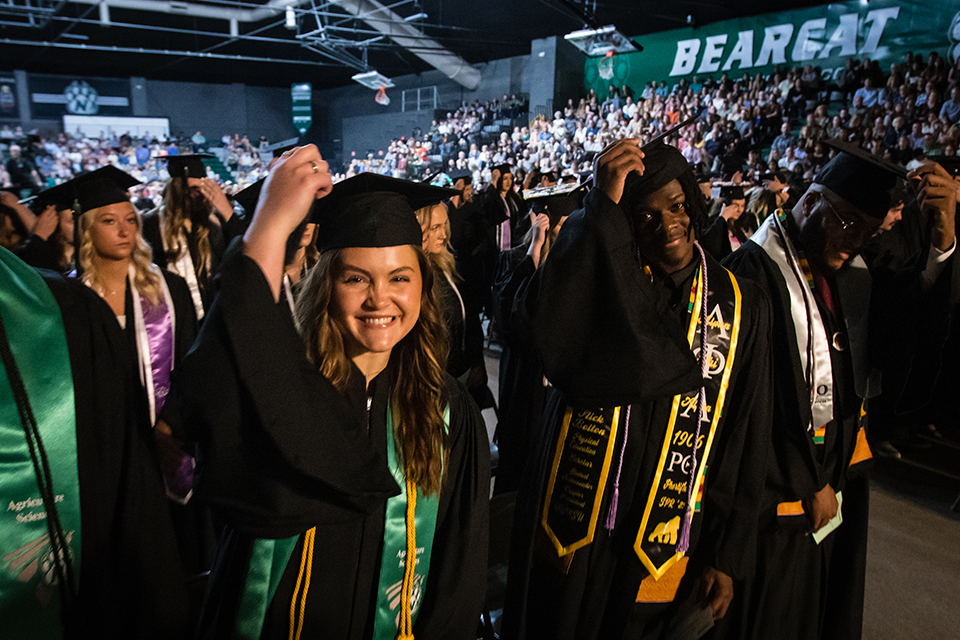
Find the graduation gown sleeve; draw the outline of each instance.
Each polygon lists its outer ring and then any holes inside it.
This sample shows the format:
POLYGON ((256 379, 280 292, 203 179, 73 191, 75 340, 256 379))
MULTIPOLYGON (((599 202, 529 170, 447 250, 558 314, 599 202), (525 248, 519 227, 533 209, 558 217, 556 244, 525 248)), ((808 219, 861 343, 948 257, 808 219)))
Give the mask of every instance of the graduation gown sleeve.
POLYGON ((184 429, 179 437, 200 444, 197 491, 227 522, 245 534, 263 538, 281 538, 299 534, 311 526, 371 511, 399 489, 387 470, 384 454, 371 445, 363 426, 334 387, 306 359, 303 346, 285 306, 275 304, 267 282, 256 263, 242 255, 242 244, 238 239, 224 262, 218 298, 206 319, 194 347, 178 368, 176 384, 184 429))
POLYGON ((808 396, 790 312, 790 297, 778 268, 759 246, 750 241, 738 251, 730 255, 722 264, 740 278, 756 283, 770 301, 772 325, 779 328, 772 336, 773 360, 773 402, 776 410, 772 424, 771 452, 767 483, 770 494, 766 498, 769 508, 779 502, 789 502, 803 499, 818 491, 833 480, 829 470, 818 458, 812 439, 805 426, 810 422, 810 405, 802 400, 808 396))
POLYGON ((569 215, 545 263, 519 292, 519 309, 529 323, 547 378, 574 404, 632 403, 682 392, 699 386, 699 368, 686 342, 683 328, 657 295, 641 264, 625 213, 603 193, 595 189, 586 196, 585 208, 569 215))
POLYGON ((151 432, 141 405, 135 355, 131 353, 111 310, 97 294, 78 281, 66 280, 51 272, 41 272, 60 306, 64 323, 76 396, 78 462, 81 500, 82 560, 78 606, 86 636, 155 638, 183 637, 187 631, 187 602, 175 536, 151 432))

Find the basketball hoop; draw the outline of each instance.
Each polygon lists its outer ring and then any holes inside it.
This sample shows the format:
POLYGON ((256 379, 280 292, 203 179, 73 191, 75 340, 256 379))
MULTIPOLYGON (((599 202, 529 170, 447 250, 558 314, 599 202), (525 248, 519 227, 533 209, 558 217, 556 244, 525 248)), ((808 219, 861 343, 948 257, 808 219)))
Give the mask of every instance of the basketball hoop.
POLYGON ((609 50, 600 62, 598 66, 598 72, 600 77, 606 80, 608 80, 612 78, 614 74, 613 69, 613 58, 615 54, 614 50, 609 50))
POLYGON ((390 98, 386 94, 385 90, 385 86, 381 86, 376 94, 375 99, 375 103, 385 106, 390 103, 390 98))

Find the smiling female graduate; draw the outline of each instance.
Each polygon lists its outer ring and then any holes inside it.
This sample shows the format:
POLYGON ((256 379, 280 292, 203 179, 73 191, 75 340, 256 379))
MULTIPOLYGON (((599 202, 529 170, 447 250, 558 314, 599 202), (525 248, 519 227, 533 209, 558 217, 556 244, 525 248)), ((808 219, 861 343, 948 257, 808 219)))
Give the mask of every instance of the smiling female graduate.
POLYGON ((332 187, 326 165, 313 145, 295 149, 276 162, 264 184, 256 213, 242 245, 232 247, 224 264, 220 294, 183 369, 184 422, 200 445, 201 463, 197 492, 229 523, 209 585, 200 633, 209 637, 280 638, 473 638, 485 589, 489 459, 482 419, 463 387, 444 373, 446 338, 433 290, 433 272, 421 249, 422 234, 413 209, 450 196, 450 191, 364 173, 332 187), (287 306, 279 303, 286 241, 320 196, 318 211, 321 259, 305 280, 297 308, 298 335, 287 306))
POLYGON ((751 570, 757 517, 755 505, 761 492, 771 410, 768 389, 770 372, 768 303, 755 287, 732 276, 702 250, 695 239, 705 219, 705 202, 692 171, 678 149, 656 141, 640 150, 636 140, 624 139, 603 150, 594 171, 597 186, 585 198, 585 208, 569 215, 547 259, 517 292, 517 320, 527 322, 547 378, 559 392, 547 406, 541 431, 518 496, 504 623, 504 638, 655 638, 672 628, 704 624, 723 616, 733 597, 732 580, 751 570))

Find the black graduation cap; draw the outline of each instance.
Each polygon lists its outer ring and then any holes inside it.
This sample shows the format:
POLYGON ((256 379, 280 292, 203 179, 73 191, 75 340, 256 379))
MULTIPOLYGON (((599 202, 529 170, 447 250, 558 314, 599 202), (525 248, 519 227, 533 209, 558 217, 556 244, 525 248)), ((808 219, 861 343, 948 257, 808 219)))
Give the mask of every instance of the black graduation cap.
POLYGON ((719 196, 724 199, 739 200, 745 198, 743 186, 739 185, 726 185, 721 187, 719 196))
POLYGON ((385 247, 409 244, 420 246, 422 242, 422 232, 414 211, 460 194, 460 190, 430 186, 426 184, 393 178, 369 172, 365 172, 335 184, 331 193, 315 203, 310 220, 319 224, 319 248, 321 253, 332 249, 352 247, 385 247))
POLYGON ((129 202, 128 189, 141 183, 129 174, 112 165, 108 165, 77 177, 59 186, 66 188, 69 187, 75 190, 76 197, 79 203, 79 214, 101 207, 120 202, 129 202))
POLYGON ((852 205, 858 208, 869 216, 882 219, 890 209, 892 193, 896 186, 898 178, 905 178, 907 172, 905 168, 876 156, 856 145, 837 139, 828 139, 823 142, 840 152, 826 164, 814 182, 823 185, 852 205))
POLYGON ((39 215, 48 205, 54 205, 57 211, 73 208, 76 201, 76 192, 75 185, 66 182, 46 189, 35 196, 21 201, 22 204, 29 204, 35 213, 39 215))
POLYGON ((454 183, 459 180, 463 180, 465 185, 472 184, 472 172, 466 169, 459 169, 454 171, 449 172, 448 175, 454 183))
POLYGON ((624 186, 624 196, 629 198, 629 202, 634 202, 640 197, 653 193, 681 175, 686 171, 691 171, 688 162, 677 148, 660 141, 642 147, 645 156, 643 160, 645 168, 643 176, 634 171, 627 175, 624 186))
POLYGON ((555 224, 561 218, 569 215, 582 206, 582 200, 584 193, 583 185, 575 183, 569 183, 523 191, 524 200, 531 201, 535 212, 541 212, 545 209, 550 218, 551 224, 555 224))
POLYGON ((171 178, 205 178, 207 174, 203 160, 207 158, 212 158, 213 156, 209 154, 195 154, 191 155, 178 155, 168 156, 168 171, 171 178))
POLYGON ((248 219, 251 219, 255 210, 262 188, 265 178, 253 183, 244 189, 234 194, 234 200, 242 206, 247 215, 248 219))
POLYGON ((508 163, 502 163, 491 168, 498 171, 503 175, 505 173, 510 173, 512 174, 514 170, 514 166, 508 163))
POLYGON ((940 165, 954 178, 960 176, 960 157, 956 156, 944 156, 928 156, 927 159, 940 165))

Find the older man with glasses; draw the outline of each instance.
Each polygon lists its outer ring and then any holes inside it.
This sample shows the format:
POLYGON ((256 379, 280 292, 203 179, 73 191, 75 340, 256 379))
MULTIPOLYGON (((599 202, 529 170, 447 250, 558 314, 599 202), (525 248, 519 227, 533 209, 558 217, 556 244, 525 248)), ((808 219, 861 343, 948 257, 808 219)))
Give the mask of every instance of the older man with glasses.
MULTIPOLYGON (((903 168, 882 160, 851 144, 827 141, 838 151, 791 211, 779 210, 768 218, 746 244, 723 263, 739 277, 755 280, 769 297, 773 307, 774 417, 765 493, 759 525, 757 573, 734 590, 741 595, 724 621, 720 637, 798 639, 857 638, 861 636, 869 490, 864 464, 871 456, 865 433, 866 399, 880 393, 877 371, 896 355, 909 371, 919 343, 946 332, 948 277, 940 278, 955 247, 956 191, 948 173, 933 162, 907 174, 903 168), (929 220, 929 249, 924 266, 893 278, 873 279, 859 253, 877 232, 894 202, 898 180, 905 176, 915 191, 918 205, 929 220), (912 340, 868 345, 879 327, 912 327, 912 340), (876 304, 892 296, 901 295, 900 304, 876 304)), ((934 365, 926 361, 915 369, 921 373, 934 365)))

